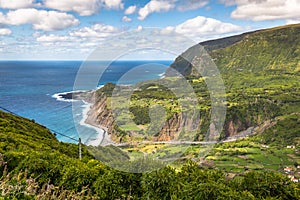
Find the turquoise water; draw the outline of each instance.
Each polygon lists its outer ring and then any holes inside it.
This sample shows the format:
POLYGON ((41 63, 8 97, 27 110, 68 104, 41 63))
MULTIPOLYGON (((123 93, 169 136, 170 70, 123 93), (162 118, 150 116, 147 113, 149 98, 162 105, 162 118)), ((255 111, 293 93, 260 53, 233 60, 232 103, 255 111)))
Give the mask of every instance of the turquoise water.
MULTIPOLYGON (((55 94, 73 91, 73 87, 76 76, 82 62, 78 61, 0 61, 0 106, 10 110, 13 112, 30 119, 33 119, 40 124, 76 139, 79 137, 74 123, 72 109, 72 103, 70 102, 59 100, 53 97, 55 94)), ((103 75, 98 84, 100 86, 108 82, 116 83, 122 75, 138 66, 154 63, 159 65, 149 65, 144 69, 140 70, 128 79, 125 83, 132 84, 144 80, 158 79, 165 71, 167 66, 171 65, 171 61, 121 61, 112 63, 103 75)), ((82 126, 80 128, 91 134, 96 134, 96 130, 82 126)), ((66 142, 74 142, 66 137, 57 135, 58 140, 66 142)), ((75 113, 76 121, 82 117, 82 112, 75 113)), ((95 65, 101 69, 106 67, 103 63, 99 62, 95 65)))

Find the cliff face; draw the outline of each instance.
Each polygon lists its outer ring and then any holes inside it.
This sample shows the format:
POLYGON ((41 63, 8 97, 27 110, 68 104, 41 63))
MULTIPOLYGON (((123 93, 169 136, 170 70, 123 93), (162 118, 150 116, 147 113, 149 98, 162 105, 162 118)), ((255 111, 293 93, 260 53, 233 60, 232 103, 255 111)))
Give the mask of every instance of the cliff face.
POLYGON ((175 114, 172 118, 166 121, 160 131, 157 137, 153 138, 156 141, 168 141, 178 139, 179 134, 183 127, 186 126, 186 123, 183 118, 181 113, 177 114, 175 114))
MULTIPOLYGON (((103 97, 97 100, 96 103, 93 104, 89 112, 88 111, 88 116, 86 120, 87 123, 97 126, 101 126, 107 128, 108 135, 113 133, 113 126, 114 122, 113 117, 111 112, 107 107, 107 98, 108 97, 104 96, 103 97)), ((96 98, 94 93, 94 99, 96 98)))
POLYGON ((245 130, 250 127, 246 124, 243 124, 242 122, 238 120, 237 122, 234 122, 232 119, 227 122, 226 122, 224 127, 224 131, 226 135, 226 137, 231 137, 236 135, 240 132, 245 130))
MULTIPOLYGON (((97 100, 95 104, 93 105, 88 113, 88 117, 86 122, 95 126, 106 127, 108 133, 115 142, 119 142, 122 141, 120 134, 120 131, 115 124, 112 112, 107 106, 108 102, 108 98, 105 96, 101 96, 101 98, 97 100)), ((187 130, 193 130, 193 121, 183 118, 182 113, 174 114, 173 117, 166 121, 158 133, 150 139, 154 141, 168 141, 178 139, 180 131, 182 131, 183 127, 187 130)), ((135 131, 132 131, 126 134, 133 136, 139 133, 135 131)))
MULTIPOLYGON (((87 122, 93 125, 98 126, 106 127, 108 134, 110 134, 112 138, 115 142, 120 142, 120 137, 119 130, 116 129, 115 122, 111 110, 107 106, 107 97, 103 96, 91 108, 88 114, 87 122)), ((182 116, 182 113, 178 113, 173 115, 173 117, 166 121, 160 129, 159 133, 155 134, 151 140, 156 141, 165 141, 178 140, 183 129, 187 131, 192 131, 196 129, 195 125, 196 123, 191 120, 186 118, 182 116)), ((224 131, 227 137, 230 137, 236 135, 241 131, 245 130, 249 127, 239 121, 235 122, 233 120, 229 120, 224 126, 224 131)), ((135 135, 139 133, 133 131, 128 135, 135 135)), ((213 132, 212 130, 214 126, 213 124, 210 124, 210 131, 213 132)))

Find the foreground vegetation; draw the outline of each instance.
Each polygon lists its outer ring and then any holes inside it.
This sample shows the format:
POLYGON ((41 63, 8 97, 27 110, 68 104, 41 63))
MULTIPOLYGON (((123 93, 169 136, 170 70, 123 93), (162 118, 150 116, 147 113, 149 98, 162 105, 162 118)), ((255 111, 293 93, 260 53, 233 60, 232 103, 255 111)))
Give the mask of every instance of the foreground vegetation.
POLYGON ((141 174, 134 174, 117 171, 106 166, 89 155, 84 146, 83 160, 77 159, 77 145, 58 142, 52 134, 45 128, 29 120, 0 111, 0 133, 1 137, 0 160, 1 177, 0 182, 0 194, 3 198, 12 199, 81 199, 85 198, 92 199, 211 199, 271 199, 299 199, 300 185, 291 182, 287 177, 276 172, 248 172, 234 177, 224 171, 209 169, 191 161, 187 161, 180 168, 166 167, 152 172, 141 174))

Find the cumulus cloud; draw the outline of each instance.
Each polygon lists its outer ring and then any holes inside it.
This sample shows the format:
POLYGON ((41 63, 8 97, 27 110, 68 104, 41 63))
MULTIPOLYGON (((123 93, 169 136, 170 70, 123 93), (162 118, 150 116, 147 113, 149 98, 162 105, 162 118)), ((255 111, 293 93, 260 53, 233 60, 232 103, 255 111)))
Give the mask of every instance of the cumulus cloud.
MULTIPOLYGON (((255 21, 274 20, 295 20, 300 19, 300 0, 234 0, 234 2, 231 0, 229 5, 236 4, 237 8, 231 13, 231 17, 235 19, 246 19, 255 21)), ((224 0, 222 0, 224 4, 224 0)))
POLYGON ((92 38, 105 39, 105 38, 119 34, 122 31, 118 28, 110 25, 100 24, 96 24, 90 27, 86 27, 70 32, 70 36, 76 37, 87 38, 92 38))
POLYGON ((286 24, 296 24, 300 23, 300 18, 298 19, 296 19, 286 20, 286 24))
POLYGON ((231 6, 236 4, 236 0, 219 0, 219 2, 226 5, 227 6, 231 6))
POLYGON ((139 32, 143 30, 143 27, 140 25, 133 31, 138 32, 139 32))
POLYGON ((125 11, 124 13, 125 15, 129 15, 135 13, 137 7, 134 5, 133 6, 129 6, 125 11))
POLYGON ((166 12, 170 10, 175 9, 179 11, 183 11, 194 10, 203 7, 209 3, 209 0, 151 0, 151 1, 147 3, 144 7, 139 9, 139 17, 138 17, 140 20, 144 20, 147 16, 154 12, 166 12))
POLYGON ((75 48, 80 47, 87 47, 96 46, 101 41, 104 39, 112 37, 118 35, 122 30, 116 27, 110 25, 100 24, 95 24, 94 26, 81 28, 71 31, 70 31, 66 34, 62 35, 52 34, 42 34, 39 32, 34 33, 33 36, 37 40, 35 41, 40 42, 45 46, 53 46, 51 45, 60 46, 71 46, 75 48))
POLYGON ((0 35, 9 35, 13 32, 9 29, 7 28, 0 28, 0 35))
POLYGON ((111 9, 123 9, 124 7, 122 0, 44 0, 44 5, 48 8, 55 9, 61 11, 72 11, 77 13, 82 16, 89 16, 94 14, 98 12, 100 8, 111 9))
POLYGON ((98 11, 99 7, 98 0, 45 0, 44 3, 45 6, 49 8, 58 10, 63 11, 73 11, 78 13, 79 15, 84 16, 88 16, 94 14, 98 11))
POLYGON ((122 21, 125 22, 131 22, 132 20, 132 19, 126 16, 123 16, 122 21))
POLYGON ((6 15, 2 15, 4 14, 0 12, 0 23, 4 24, 13 25, 18 25, 31 24, 33 28, 33 29, 38 30, 48 31, 61 30, 71 26, 77 25, 79 24, 79 20, 78 20, 73 16, 69 14, 64 13, 55 11, 51 11, 39 10, 32 8, 28 9, 20 9, 13 11, 9 11, 6 15))
POLYGON ((104 7, 108 9, 122 9, 120 10, 124 9, 124 2, 123 4, 122 0, 100 0, 100 2, 102 5, 102 7, 104 7))
POLYGON ((225 23, 215 19, 203 17, 204 16, 198 16, 198 17, 191 19, 188 20, 176 26, 175 27, 171 26, 165 28, 160 32, 163 34, 169 34, 173 32, 175 32, 197 40, 207 39, 207 38, 221 35, 230 33, 235 32, 241 31, 242 29, 241 27, 230 23, 225 23))
POLYGON ((39 37, 38 36, 36 40, 39 42, 57 42, 62 41, 62 42, 66 41, 70 39, 68 36, 62 36, 51 34, 49 35, 43 35, 39 37))
POLYGON ((154 0, 151 0, 151 1, 144 6, 144 7, 139 10, 139 15, 138 19, 140 20, 144 20, 148 15, 154 12, 159 12, 168 11, 174 8, 175 6, 174 1, 155 0, 154 0))
POLYGON ((0 0, 0 7, 6 9, 15 9, 26 8, 33 7, 35 2, 35 0, 0 0))
POLYGON ((194 10, 205 6, 209 3, 209 0, 185 0, 183 1, 183 0, 178 2, 180 3, 177 6, 177 10, 182 11, 194 10))

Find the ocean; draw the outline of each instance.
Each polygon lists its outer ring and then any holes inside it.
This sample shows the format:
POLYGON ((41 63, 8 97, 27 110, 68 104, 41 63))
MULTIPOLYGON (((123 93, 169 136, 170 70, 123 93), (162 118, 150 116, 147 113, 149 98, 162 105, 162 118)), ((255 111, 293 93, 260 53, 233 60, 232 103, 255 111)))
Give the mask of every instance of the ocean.
MULTIPOLYGON (((75 113, 75 119, 73 119, 72 106, 72 102, 58 98, 58 94, 60 93, 73 91, 74 82, 78 71, 82 65, 82 61, 0 61, 0 106, 9 110, 21 116, 32 119, 48 128, 64 134, 75 139, 79 138, 78 132, 74 125, 79 126, 80 130, 88 133, 88 135, 98 135, 96 130, 80 122, 83 117, 83 111, 86 105, 82 102, 82 110, 75 113)), ((127 77, 126 84, 133 84, 145 80, 150 80, 160 78, 172 61, 119 61, 111 63, 99 81, 98 86, 101 86, 109 82, 115 83, 127 72, 139 66, 146 66, 134 73, 136 74, 127 77), (155 62, 155 66, 150 64, 155 62)), ((75 141, 61 135, 57 135, 57 139, 64 142, 73 142, 75 141)), ((101 62, 92 63, 101 69, 107 66, 101 62)))

